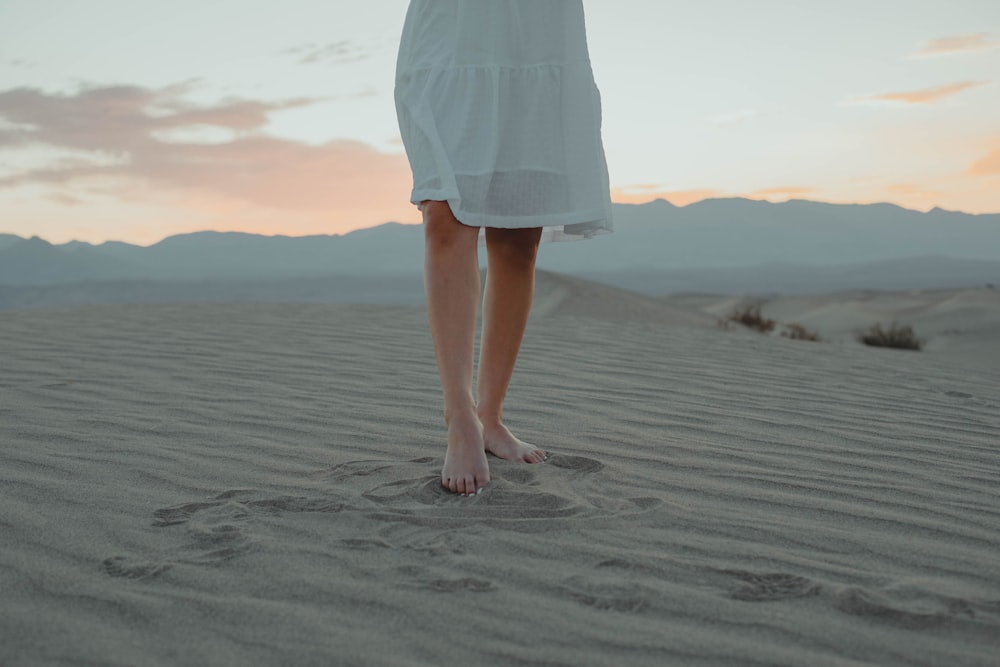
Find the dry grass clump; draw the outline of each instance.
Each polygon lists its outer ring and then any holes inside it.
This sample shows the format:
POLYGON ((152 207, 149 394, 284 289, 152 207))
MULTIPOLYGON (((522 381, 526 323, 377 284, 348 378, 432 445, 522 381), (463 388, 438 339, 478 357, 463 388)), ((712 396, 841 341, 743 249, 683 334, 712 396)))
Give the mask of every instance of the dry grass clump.
POLYGON ((897 325, 894 321, 887 329, 883 329, 881 323, 876 323, 858 336, 858 341, 868 346, 920 351, 924 342, 917 337, 912 327, 908 325, 897 325))
MULTIPOLYGON (((768 334, 775 330, 778 324, 775 320, 765 317, 762 313, 763 302, 748 302, 735 306, 731 312, 725 317, 718 319, 718 326, 723 329, 729 330, 737 324, 764 334, 768 334)), ((794 340, 821 341, 819 334, 811 331, 796 323, 782 324, 784 329, 780 336, 794 340)))
POLYGON ((760 303, 751 303, 738 306, 728 315, 727 320, 730 322, 734 322, 763 333, 768 333, 775 329, 776 321, 764 317, 761 312, 762 307, 760 303))
POLYGON ((794 340, 812 341, 814 342, 822 340, 818 333, 810 331, 802 325, 795 323, 783 324, 785 330, 781 332, 781 336, 794 340))

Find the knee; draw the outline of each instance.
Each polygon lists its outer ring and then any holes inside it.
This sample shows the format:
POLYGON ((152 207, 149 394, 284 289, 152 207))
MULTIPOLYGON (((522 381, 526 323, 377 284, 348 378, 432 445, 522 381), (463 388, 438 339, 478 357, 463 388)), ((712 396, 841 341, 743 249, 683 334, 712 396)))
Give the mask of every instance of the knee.
POLYGON ((424 221, 425 242, 430 249, 446 249, 465 244, 475 243, 480 229, 462 224, 453 214, 448 203, 444 201, 424 201, 422 205, 424 221))
POLYGON ((530 270, 534 268, 541 235, 541 229, 517 229, 513 230, 487 230, 487 242, 488 252, 491 262, 500 262, 511 268, 522 270, 530 270))

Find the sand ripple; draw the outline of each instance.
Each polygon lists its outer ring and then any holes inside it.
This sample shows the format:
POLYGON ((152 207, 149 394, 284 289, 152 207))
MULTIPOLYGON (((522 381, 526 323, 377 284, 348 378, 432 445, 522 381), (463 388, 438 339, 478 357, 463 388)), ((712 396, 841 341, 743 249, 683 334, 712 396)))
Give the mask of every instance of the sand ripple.
POLYGON ((999 375, 994 371, 950 364, 946 358, 785 340, 669 324, 669 318, 619 322, 583 318, 557 308, 533 319, 505 411, 513 430, 553 452, 549 462, 531 466, 491 460, 492 483, 481 496, 461 499, 442 490, 438 478, 444 439, 435 369, 424 317, 419 310, 309 305, 201 304, 23 311, 0 317, 0 482, 5 499, 0 505, 0 664, 450 664, 455 656, 476 665, 989 665, 995 661, 1000 633, 999 375))

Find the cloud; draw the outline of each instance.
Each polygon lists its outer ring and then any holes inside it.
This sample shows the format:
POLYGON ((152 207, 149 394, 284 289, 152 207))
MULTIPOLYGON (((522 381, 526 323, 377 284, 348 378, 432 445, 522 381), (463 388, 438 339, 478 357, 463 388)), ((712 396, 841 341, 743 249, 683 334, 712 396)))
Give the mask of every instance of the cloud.
POLYGON ((948 195, 940 190, 931 189, 921 185, 909 183, 899 183, 885 186, 885 190, 894 200, 917 201, 931 200, 936 201, 948 195))
POLYGON ((965 35, 946 37, 932 40, 923 44, 919 50, 910 57, 914 58, 926 58, 965 54, 993 49, 997 47, 997 43, 990 41, 987 33, 975 33, 965 35))
POLYGON ((64 206, 79 206, 85 203, 85 201, 79 198, 64 193, 56 192, 46 194, 45 199, 53 203, 64 206))
POLYGON ((711 189, 703 189, 676 191, 667 189, 663 184, 635 184, 612 188, 611 195, 612 200, 617 203, 636 204, 646 203, 658 199, 664 199, 677 206, 682 206, 709 198, 723 196, 722 191, 711 189))
POLYGON ((341 40, 325 44, 309 43, 283 50, 279 54, 295 56, 299 64, 314 64, 326 62, 332 64, 345 64, 363 61, 373 56, 373 52, 370 47, 348 40, 341 40))
POLYGON ((405 200, 410 183, 408 166, 403 153, 384 153, 356 140, 335 140, 318 146, 269 136, 262 132, 273 112, 322 102, 321 98, 298 98, 275 102, 233 99, 206 106, 196 106, 182 99, 187 85, 155 90, 134 86, 114 86, 81 90, 73 94, 50 94, 27 87, 0 92, 0 116, 15 125, 0 134, 0 147, 42 146, 85 153, 94 159, 58 160, 0 178, 0 188, 37 184, 57 186, 107 184, 123 201, 143 189, 175 190, 204 196, 239 200, 261 207, 289 211, 316 211, 346 208, 344 202, 405 200), (205 127, 230 132, 232 139, 214 143, 164 141, 164 133, 205 127))
POLYGON ((783 200, 812 197, 818 192, 814 188, 803 186, 779 186, 760 189, 747 193, 736 194, 716 189, 669 190, 662 184, 648 183, 646 184, 633 184, 612 189, 612 200, 618 203, 641 204, 657 199, 664 199, 677 206, 683 206, 707 199, 738 196, 752 199, 783 200))
POLYGON ((985 156, 973 162, 968 169, 969 175, 982 176, 995 175, 1000 174, 1000 147, 994 149, 985 156))
POLYGON ((809 197, 816 194, 817 190, 813 188, 804 186, 779 186, 755 190, 746 195, 748 198, 769 200, 774 199, 784 200, 802 197, 809 197))
POLYGON ((965 81, 912 91, 886 93, 867 96, 851 99, 848 103, 895 103, 912 105, 921 104, 933 104, 968 90, 988 85, 990 81, 965 81))
POLYGON ((48 94, 36 89, 22 87, 0 92, 0 116, 18 127, 4 131, 0 141, 0 146, 33 143, 92 150, 141 151, 161 145, 150 136, 152 132, 199 125, 224 128, 239 132, 256 130, 266 125, 270 114, 276 111, 313 104, 325 100, 321 98, 301 98, 269 103, 246 100, 223 101, 213 107, 197 107, 184 101, 180 96, 189 89, 185 86, 154 91, 136 86, 112 86, 84 89, 73 95, 48 94))

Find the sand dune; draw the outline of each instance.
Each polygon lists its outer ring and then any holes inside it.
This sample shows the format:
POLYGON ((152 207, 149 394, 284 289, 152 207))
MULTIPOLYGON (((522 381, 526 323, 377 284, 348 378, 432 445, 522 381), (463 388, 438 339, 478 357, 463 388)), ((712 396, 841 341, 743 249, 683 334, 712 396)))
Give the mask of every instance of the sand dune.
MULTIPOLYGON (((512 428, 554 454, 548 463, 532 467, 492 460, 493 483, 473 500, 449 496, 437 483, 443 436, 435 368, 422 309, 310 304, 191 304, 41 309, 0 313, 0 477, 5 501, 0 506, 0 665, 102 664, 508 665, 992 665, 1000 648, 999 374, 931 353, 908 354, 844 344, 818 345, 718 329, 676 302, 661 310, 569 280, 544 279, 506 411, 512 428)), ((948 321, 979 296, 957 294, 919 312, 948 321)), ((819 324, 823 304, 787 302, 789 316, 813 312, 819 324)))
POLYGON ((679 326, 700 327, 716 326, 717 318, 691 308, 675 307, 661 300, 596 282, 557 273, 538 271, 532 314, 533 319, 548 317, 555 315, 576 316, 613 321, 641 321, 679 326))
MULTIPOLYGON (((985 287, 956 290, 937 290, 906 292, 869 292, 861 291, 814 295, 777 297, 763 300, 762 314, 780 324, 797 323, 818 334, 828 343, 855 344, 857 334, 877 323, 909 325, 925 343, 923 354, 969 365, 1000 369, 1000 289, 985 287)), ((689 310, 717 317, 724 317, 745 300, 741 297, 706 295, 679 295, 665 299, 665 303, 678 310, 689 310)), ((780 335, 780 326, 774 333, 780 335)))

